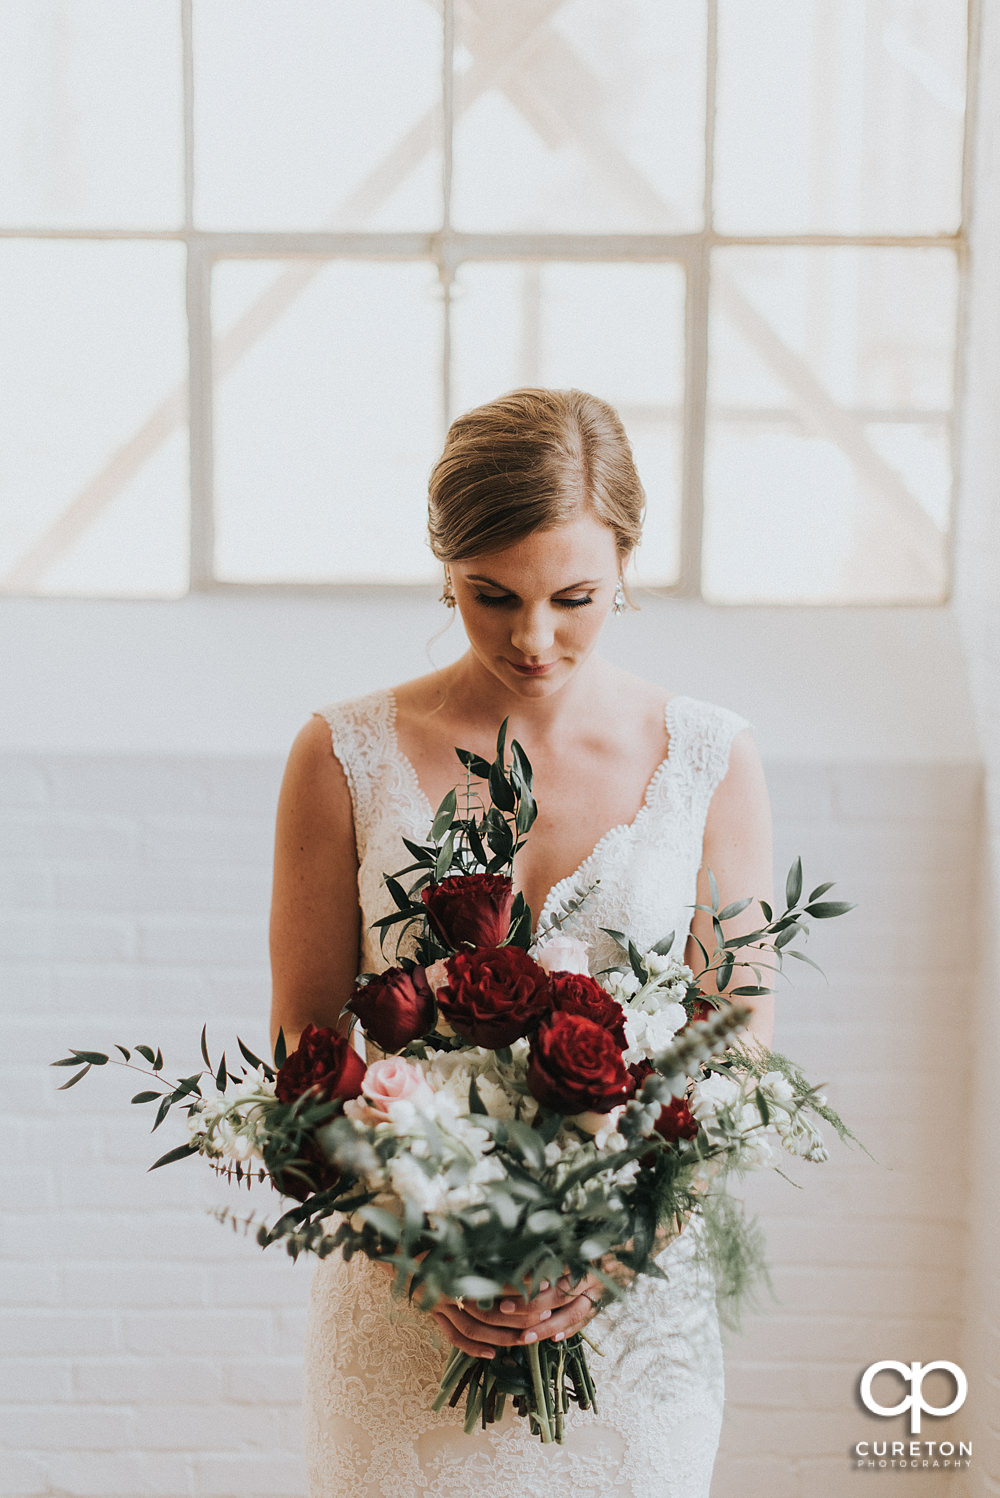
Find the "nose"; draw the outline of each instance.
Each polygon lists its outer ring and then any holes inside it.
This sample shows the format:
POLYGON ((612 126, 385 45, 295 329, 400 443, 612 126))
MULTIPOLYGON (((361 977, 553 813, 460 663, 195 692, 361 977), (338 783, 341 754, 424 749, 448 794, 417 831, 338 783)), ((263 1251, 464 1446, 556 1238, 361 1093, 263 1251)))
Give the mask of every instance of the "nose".
POLYGON ((525 606, 519 609, 511 629, 511 645, 518 653, 531 660, 543 657, 550 648, 554 639, 554 626, 549 609, 544 604, 535 606, 525 606))

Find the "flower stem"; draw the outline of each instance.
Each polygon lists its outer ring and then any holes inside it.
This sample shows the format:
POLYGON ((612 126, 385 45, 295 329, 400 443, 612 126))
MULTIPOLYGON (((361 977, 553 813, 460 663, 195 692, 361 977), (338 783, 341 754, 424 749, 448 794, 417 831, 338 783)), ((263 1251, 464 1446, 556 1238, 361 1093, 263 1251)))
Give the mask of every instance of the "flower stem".
POLYGON ((545 1383, 542 1376, 539 1343, 534 1343, 527 1347, 527 1357, 531 1372, 534 1398, 534 1406, 531 1413, 536 1422, 543 1445, 553 1442, 552 1424, 549 1417, 545 1383))

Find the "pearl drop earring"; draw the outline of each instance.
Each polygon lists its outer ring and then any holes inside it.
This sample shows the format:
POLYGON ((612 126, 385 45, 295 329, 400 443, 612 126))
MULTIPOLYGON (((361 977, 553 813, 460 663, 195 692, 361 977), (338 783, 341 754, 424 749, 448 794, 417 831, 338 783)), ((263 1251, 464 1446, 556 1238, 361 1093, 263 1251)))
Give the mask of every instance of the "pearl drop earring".
POLYGON ((615 589, 612 606, 612 612, 617 617, 622 616, 627 610, 628 605, 626 600, 622 578, 619 576, 615 589))

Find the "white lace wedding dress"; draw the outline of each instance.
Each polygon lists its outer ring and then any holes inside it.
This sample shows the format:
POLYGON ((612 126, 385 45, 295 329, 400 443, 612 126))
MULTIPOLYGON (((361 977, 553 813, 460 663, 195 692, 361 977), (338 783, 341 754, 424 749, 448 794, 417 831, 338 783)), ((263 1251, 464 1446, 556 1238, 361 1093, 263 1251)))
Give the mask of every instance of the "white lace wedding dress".
MULTIPOLYGON (((641 1279, 629 1295, 594 1317, 589 1333, 604 1355, 590 1354, 600 1412, 571 1412, 565 1446, 544 1448, 510 1409, 500 1423, 467 1437, 462 1430, 463 1410, 430 1411, 447 1353, 431 1321, 392 1299, 386 1276, 359 1255, 346 1265, 337 1254, 320 1263, 314 1276, 306 1357, 306 1443, 310 1498, 707 1498, 722 1415, 723 1369, 713 1287, 693 1262, 689 1229, 658 1258, 669 1280, 641 1279)), ((673 696, 666 705, 667 752, 632 823, 609 829, 581 867, 550 890, 541 918, 578 885, 600 884, 568 930, 589 942, 596 972, 621 955, 600 927, 628 930, 641 948, 676 930, 675 951, 683 952, 691 918, 708 804, 727 767, 731 739, 747 722, 733 713, 689 697, 673 696)), ((359 860, 359 887, 365 926, 393 908, 381 881, 408 859, 399 838, 425 839, 433 812, 395 736, 395 699, 388 691, 323 710, 352 793, 359 860)), ((387 965, 367 928, 362 953, 362 970, 375 972, 387 965)))

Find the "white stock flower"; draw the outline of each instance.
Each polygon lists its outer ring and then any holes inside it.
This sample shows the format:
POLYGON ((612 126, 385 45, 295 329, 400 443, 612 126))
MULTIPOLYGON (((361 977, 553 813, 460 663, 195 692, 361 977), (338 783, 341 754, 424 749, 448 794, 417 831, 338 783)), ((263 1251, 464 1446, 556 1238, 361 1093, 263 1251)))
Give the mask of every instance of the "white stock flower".
POLYGON ((776 1104, 781 1107, 794 1101, 795 1091, 791 1084, 783 1074, 777 1071, 767 1072, 761 1079, 760 1086, 768 1102, 776 1104))
POLYGON ((689 1102, 690 1111, 699 1122, 712 1119, 725 1108, 732 1107, 742 1096, 740 1087, 731 1079, 712 1072, 708 1077, 694 1085, 689 1102))

